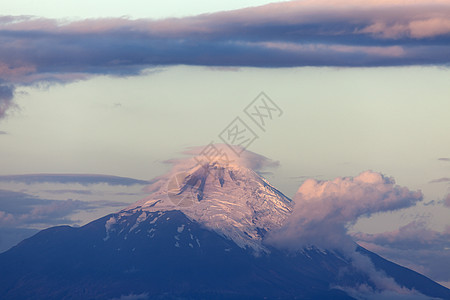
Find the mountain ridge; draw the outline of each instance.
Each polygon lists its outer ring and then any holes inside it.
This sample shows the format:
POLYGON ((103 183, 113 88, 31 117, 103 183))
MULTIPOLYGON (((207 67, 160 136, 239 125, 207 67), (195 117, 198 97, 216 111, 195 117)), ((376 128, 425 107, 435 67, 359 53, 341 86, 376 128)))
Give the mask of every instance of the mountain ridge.
MULTIPOLYGON (((365 274, 353 269, 349 261, 335 252, 313 248, 305 249, 293 255, 270 247, 270 252, 256 256, 251 248, 241 248, 232 241, 191 220, 179 210, 150 213, 150 217, 133 230, 134 222, 124 223, 123 231, 111 231, 109 239, 105 240, 106 231, 104 227, 108 219, 118 214, 111 214, 78 228, 67 226, 53 227, 42 231, 0 255, 0 268, 9 275, 0 281, 0 296, 4 299, 110 299, 130 294, 144 294, 156 299, 355 299, 345 291, 344 287, 365 284, 373 285, 365 274), (353 270, 343 275, 342 269, 353 270)), ((427 292, 428 296, 449 299, 450 291, 422 275, 392 263, 359 246, 358 250, 375 259, 375 266, 394 276, 400 272, 403 278, 414 278, 413 283, 407 283, 406 287, 422 292, 427 292), (422 286, 425 279, 426 285, 422 286)), ((129 221, 137 220, 142 211, 129 216, 129 221)))

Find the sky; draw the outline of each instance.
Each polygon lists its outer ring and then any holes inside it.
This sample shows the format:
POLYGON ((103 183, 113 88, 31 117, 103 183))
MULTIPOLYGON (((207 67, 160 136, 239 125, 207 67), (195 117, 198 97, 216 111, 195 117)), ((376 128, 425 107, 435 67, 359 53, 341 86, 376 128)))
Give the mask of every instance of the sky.
MULTIPOLYGON (((265 131, 254 126, 258 138, 247 149, 279 162, 279 166, 262 174, 274 185, 291 198, 303 200, 304 183, 312 179, 317 181, 317 187, 326 186, 338 177, 344 186, 366 171, 376 172, 421 195, 403 208, 349 214, 338 223, 365 247, 450 286, 449 262, 450 176, 450 71, 450 6, 447 1, 334 1, 330 0, 282 2, 264 1, 131 1, 38 1, 19 0, 0 3, 0 252, 40 229, 57 224, 81 225, 141 199, 146 184, 169 169, 166 160, 180 155, 186 148, 221 141, 219 135, 237 116, 253 127, 244 110, 262 91, 282 110, 282 115, 269 122, 265 131), (25 174, 76 174, 70 177, 59 175, 11 176, 25 174)), ((344 191, 341 198, 344 204, 352 200, 344 191)), ((390 182, 379 179, 381 187, 390 182)), ((328 200, 315 195, 326 205, 328 200)))

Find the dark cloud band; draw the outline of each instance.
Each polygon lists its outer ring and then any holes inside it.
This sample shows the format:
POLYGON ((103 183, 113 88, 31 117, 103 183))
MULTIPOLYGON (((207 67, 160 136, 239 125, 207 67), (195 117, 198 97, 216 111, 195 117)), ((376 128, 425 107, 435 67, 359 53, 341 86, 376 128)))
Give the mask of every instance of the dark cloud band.
POLYGON ((4 81, 19 82, 48 79, 64 79, 59 75, 80 73, 95 74, 134 74, 147 66, 182 64, 194 65, 221 66, 287 67, 298 66, 378 66, 430 64, 447 64, 450 59, 450 5, 442 2, 395 5, 376 5, 372 3, 354 5, 344 2, 330 7, 330 1, 294 1, 285 3, 277 3, 265 6, 177 19, 153 20, 146 19, 132 20, 121 18, 64 22, 55 20, 29 17, 0 17, 0 58, 0 75, 4 81))
POLYGON ((91 19, 74 21, 56 20, 24 16, 0 16, 0 118, 5 113, 11 102, 13 86, 45 81, 69 82, 97 74, 118 75, 136 75, 146 68, 163 65, 178 65, 276 67, 319 66, 362 67, 420 65, 447 65, 450 61, 450 3, 442 0, 409 2, 400 0, 388 1, 319 0, 315 1, 295 1, 271 4, 263 6, 176 19, 153 20, 147 19, 130 20, 125 18, 91 19))

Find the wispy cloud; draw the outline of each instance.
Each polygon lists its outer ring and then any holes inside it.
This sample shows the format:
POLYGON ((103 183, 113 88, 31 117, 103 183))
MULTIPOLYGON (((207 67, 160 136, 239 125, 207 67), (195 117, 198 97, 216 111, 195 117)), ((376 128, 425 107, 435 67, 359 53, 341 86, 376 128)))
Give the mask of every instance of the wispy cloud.
POLYGON ((439 183, 450 182, 450 178, 444 177, 443 178, 435 179, 430 181, 429 183, 439 183))
POLYGON ((450 158, 438 158, 439 161, 450 161, 450 158))
POLYGON ((403 226, 396 230, 375 234, 357 233, 353 236, 358 240, 375 243, 379 245, 390 245, 400 249, 431 249, 435 247, 442 250, 447 247, 450 247, 450 232, 440 232, 429 229, 424 221, 413 221, 404 226, 403 226))
MULTIPOLYGON (((13 87, 9 85, 2 85, 1 76, 0 79, 0 118, 4 117, 6 113, 6 112, 12 105, 13 94, 14 92, 14 87, 13 87)), ((0 130, 0 134, 5 134, 5 132, 0 130)), ((1 67, 0 69, 0 77, 1 75, 1 67)))
POLYGON ((450 208, 450 194, 448 194, 444 199, 444 205, 450 208))
POLYGON ((9 248, 21 240, 17 237, 26 238, 38 230, 57 225, 81 225, 105 215, 119 210, 140 199, 144 196, 142 189, 147 184, 137 184, 133 181, 112 176, 88 177, 83 176, 79 178, 73 177, 61 179, 57 176, 43 177, 38 181, 34 175, 29 178, 25 175, 11 178, 5 175, 0 182, 0 252, 9 248))
POLYGON ((60 183, 64 184, 73 183, 78 183, 82 185, 86 185, 104 183, 110 185, 121 185, 125 186, 138 185, 146 185, 150 183, 150 181, 141 180, 132 178, 108 175, 86 174, 25 174, 23 175, 6 175, 0 176, 0 182, 20 182, 28 184, 41 183, 60 183))
POLYGON ((450 275, 448 271, 450 267, 450 253, 448 250, 450 247, 450 226, 443 231, 437 231, 429 228, 425 222, 421 221, 414 221, 395 230, 376 234, 356 233, 353 236, 361 245, 379 254, 404 266, 411 268, 428 276, 435 280, 446 282, 450 280, 450 275))
POLYGON ((45 190, 44 192, 52 194, 63 194, 61 195, 68 194, 76 194, 87 195, 91 195, 93 192, 89 190, 85 190, 69 189, 61 189, 57 190, 45 190))
POLYGON ((263 6, 182 18, 171 18, 162 20, 115 18, 76 20, 57 20, 26 16, 0 16, 0 112, 4 113, 11 104, 11 97, 15 85, 30 84, 41 81, 68 82, 99 74, 120 75, 136 75, 146 68, 163 65, 185 64, 190 65, 217 66, 291 67, 298 66, 391 66, 432 64, 445 65, 450 62, 450 3, 446 1, 374 1, 351 1, 320 0, 275 3, 263 6))
POLYGON ((73 200, 75 199, 55 200, 45 199, 26 193, 7 190, 0 190, 0 225, 7 227, 33 227, 34 225, 43 224, 46 226, 53 225, 67 224, 71 225, 77 223, 77 220, 70 219, 73 214, 82 210, 93 210, 98 208, 113 207, 125 207, 128 203, 113 201, 101 200, 89 201, 73 200))
POLYGON ((60 224, 73 224, 77 222, 66 217, 81 209, 91 208, 89 204, 82 201, 69 199, 67 200, 49 200, 44 204, 35 205, 27 207, 23 206, 22 209, 28 208, 30 210, 25 213, 13 213, 2 210, 0 210, 0 224, 4 227, 15 227, 28 225, 43 224, 49 225, 60 224))
MULTIPOLYGON (((241 152, 244 148, 240 146, 232 146, 235 150, 233 151, 229 145, 221 143, 217 143, 213 145, 224 157, 224 159, 229 160, 230 163, 237 162, 241 165, 258 172, 267 172, 272 169, 278 168, 280 166, 280 162, 268 158, 264 156, 248 150, 241 152), (235 154, 240 152, 239 157, 235 154)), ((185 155, 185 157, 166 160, 164 163, 171 165, 173 168, 172 173, 178 172, 187 168, 190 168, 199 163, 194 157, 201 156, 206 146, 192 146, 194 147, 189 147, 184 151, 181 154, 185 155)))

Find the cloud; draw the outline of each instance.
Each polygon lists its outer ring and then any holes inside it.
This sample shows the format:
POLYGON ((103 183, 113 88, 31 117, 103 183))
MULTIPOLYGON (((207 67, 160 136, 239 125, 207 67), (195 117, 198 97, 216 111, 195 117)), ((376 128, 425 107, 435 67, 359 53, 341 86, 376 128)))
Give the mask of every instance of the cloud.
POLYGON ((40 82, 69 82, 100 74, 120 76, 137 75, 147 68, 156 66, 181 64, 220 67, 238 67, 242 66, 263 67, 328 66, 343 66, 356 67, 414 65, 447 65, 450 61, 450 4, 446 1, 351 1, 318 0, 314 1, 290 1, 242 9, 181 18, 172 18, 160 20, 117 18, 74 20, 58 20, 27 16, 0 16, 0 79, 5 93, 1 101, 3 113, 11 105, 10 90, 13 86, 32 84, 40 82))
POLYGON ((135 184, 126 186, 121 184, 115 185, 106 184, 102 182, 89 184, 85 182, 81 184, 77 182, 73 183, 46 182, 48 181, 36 182, 34 176, 30 182, 26 177, 19 176, 20 181, 10 181, 11 178, 3 178, 7 181, 0 181, 0 252, 13 246, 22 239, 31 236, 37 230, 59 225, 82 225, 103 216, 117 211, 142 198, 142 185, 135 184))
MULTIPOLYGON (((88 202, 93 206, 100 207, 118 207, 122 208, 127 206, 130 204, 127 202, 114 201, 104 200, 100 200, 96 201, 92 201, 88 202)), ((140 195, 142 194, 134 193, 135 194, 128 193, 128 195, 140 195)))
POLYGON ((14 227, 26 225, 47 224, 47 225, 56 224, 74 224, 74 221, 67 218, 66 217, 75 212, 86 207, 86 203, 78 200, 67 199, 69 200, 55 201, 46 205, 40 205, 32 208, 30 212, 25 214, 14 214, 3 211, 0 210, 0 225, 7 227, 14 227))
POLYGON ((3 212, 5 211, 0 211, 0 224, 3 226, 7 225, 11 225, 15 223, 15 219, 13 215, 9 213, 3 212))
POLYGON ((356 233, 352 236, 359 244, 368 249, 375 252, 384 257, 423 274, 435 280, 445 282, 450 281, 450 275, 448 271, 450 268, 450 225, 443 231, 437 231, 429 228, 425 222, 421 221, 414 221, 393 231, 374 234, 356 233))
POLYGON ((19 192, 15 191, 0 189, 0 210, 3 211, 14 214, 22 214, 30 211, 30 207, 37 205, 44 205, 50 203, 46 199, 42 199, 23 192, 19 192))
POLYGON ((173 169, 170 173, 171 174, 185 170, 194 166, 200 163, 205 163, 217 161, 231 164, 236 163, 247 168, 251 169, 256 172, 265 172, 269 169, 277 168, 280 164, 279 161, 272 160, 262 155, 253 152, 238 146, 230 146, 226 144, 218 143, 202 146, 198 146, 190 147, 181 153, 185 157, 168 160, 164 162, 172 165, 173 169), (237 156, 236 152, 241 154, 237 156))
POLYGON ((450 247, 450 235, 445 232, 440 232, 427 228, 425 222, 421 221, 414 221, 393 231, 375 234, 357 233, 353 235, 355 239, 384 246, 387 245, 394 246, 400 249, 431 249, 434 247, 441 250, 447 247, 450 247))
POLYGON ((44 192, 52 194, 74 194, 87 195, 91 195, 92 193, 92 191, 88 190, 68 189, 59 189, 57 190, 45 190, 44 192))
MULTIPOLYGON (((295 252, 306 247, 312 246, 335 251, 344 255, 354 269, 366 275, 368 279, 367 283, 356 287, 336 286, 359 299, 428 299, 418 292, 399 286, 394 279, 388 276, 383 272, 376 269, 370 258, 356 251, 357 245, 354 241, 355 237, 350 235, 347 231, 348 226, 353 224, 362 216, 369 216, 377 213, 397 210, 413 206, 423 198, 421 191, 411 191, 407 188, 396 185, 394 179, 372 171, 365 171, 354 177, 345 177, 327 181, 308 179, 301 185, 293 199, 294 203, 293 211, 281 228, 270 233, 265 241, 275 247, 295 252)), ((342 269, 343 274, 347 271, 342 269)))
POLYGON ((438 160, 443 161, 450 161, 450 158, 438 158, 438 160))
MULTIPOLYGON (((269 169, 276 168, 279 166, 279 162, 270 159, 264 156, 248 150, 240 146, 230 146, 226 144, 216 143, 203 146, 188 147, 185 151, 181 151, 182 157, 167 160, 163 163, 171 165, 170 171, 166 174, 157 177, 152 180, 152 184, 144 188, 145 192, 150 193, 156 192, 164 186, 166 186, 168 181, 175 177, 179 174, 184 173, 188 170, 197 166, 211 164, 217 162, 221 164, 236 164, 250 169, 258 173, 265 172, 269 169), (235 152, 240 153, 238 156, 235 152)), ((143 203, 147 201, 147 197, 139 201, 143 203)))
POLYGON ((450 178, 444 177, 443 178, 435 179, 430 181, 429 183, 437 183, 450 182, 450 178))
MULTIPOLYGON (((0 79, 0 118, 2 118, 5 116, 6 112, 12 105, 12 101, 14 93, 14 87, 13 87, 9 85, 2 85, 0 79)), ((1 133, 5 134, 5 132, 1 131, 1 133)), ((1 70, 0 73, 1 75, 1 70)))
POLYGON ((398 291, 398 289, 391 291, 393 290, 376 291, 366 286, 362 285, 355 289, 343 288, 343 290, 347 292, 350 296, 356 299, 375 300, 383 299, 396 300, 430 300, 430 297, 422 294, 416 291, 406 289, 398 291))
MULTIPOLYGON (((429 298, 418 292, 413 289, 409 289, 399 285, 393 278, 388 276, 382 271, 376 269, 370 258, 356 251, 355 252, 347 253, 351 262, 352 267, 368 276, 368 282, 360 284, 356 286, 346 287, 348 286, 338 286, 335 288, 339 288, 345 291, 351 296, 357 299, 390 299, 394 300, 407 299, 411 299, 424 300, 429 298)), ((342 270, 341 272, 346 272, 346 270, 342 270)))
POLYGON ((54 200, 44 199, 25 193, 6 190, 0 190, 0 225, 6 227, 19 227, 24 226, 28 227, 32 226, 42 227, 41 224, 47 226, 51 225, 70 224, 74 224, 78 221, 70 219, 73 214, 82 210, 93 210, 99 208, 106 208, 125 207, 129 203, 114 201, 99 200, 93 201, 85 201, 69 199, 63 200, 54 200))
POLYGON ((39 224, 72 224, 75 222, 67 218, 69 216, 75 212, 84 209, 91 209, 93 208, 92 204, 82 201, 69 199, 65 200, 53 200, 41 199, 25 193, 5 190, 0 190, 0 225, 6 227, 29 226, 39 224))
POLYGON ((304 182, 293 199, 295 203, 293 212, 281 229, 272 233, 268 238, 268 242, 280 247, 294 250, 313 245, 327 249, 334 249, 347 248, 350 252, 355 246, 351 238, 347 233, 347 226, 354 223, 362 216, 369 216, 376 213, 397 210, 413 206, 422 199, 422 193, 418 191, 411 191, 405 187, 398 186, 393 179, 372 171, 366 171, 354 177, 337 178, 331 181, 319 181, 311 179, 304 182))
POLYGON ((46 205, 42 205, 34 207, 29 213, 20 216, 20 220, 29 223, 43 222, 47 222, 51 219, 55 220, 59 223, 62 218, 67 216, 73 213, 78 210, 88 208, 88 206, 85 202, 77 200, 68 199, 63 201, 54 201, 46 205))
POLYGON ((26 174, 22 175, 6 175, 0 176, 0 182, 20 182, 28 184, 41 183, 59 183, 63 184, 74 183, 78 183, 85 186, 87 185, 104 183, 110 185, 121 185, 125 186, 138 185, 146 185, 150 183, 149 181, 135 179, 133 178, 123 177, 108 175, 86 174, 26 174))
POLYGON ((444 199, 444 205, 448 207, 450 207, 450 194, 448 194, 444 199))

